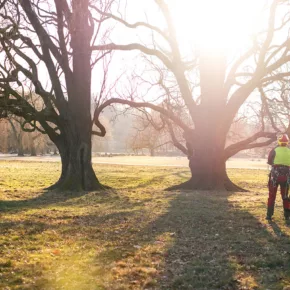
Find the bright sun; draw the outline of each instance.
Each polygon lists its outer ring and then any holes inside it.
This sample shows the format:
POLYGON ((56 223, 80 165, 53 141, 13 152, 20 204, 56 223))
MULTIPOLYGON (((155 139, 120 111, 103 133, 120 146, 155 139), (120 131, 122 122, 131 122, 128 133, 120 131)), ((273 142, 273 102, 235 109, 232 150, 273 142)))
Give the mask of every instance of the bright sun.
POLYGON ((181 48, 188 46, 188 44, 197 48, 209 50, 211 52, 222 50, 229 53, 242 49, 249 45, 251 36, 256 32, 261 24, 261 15, 262 5, 268 1, 260 0, 174 0, 169 1, 175 24, 181 48))

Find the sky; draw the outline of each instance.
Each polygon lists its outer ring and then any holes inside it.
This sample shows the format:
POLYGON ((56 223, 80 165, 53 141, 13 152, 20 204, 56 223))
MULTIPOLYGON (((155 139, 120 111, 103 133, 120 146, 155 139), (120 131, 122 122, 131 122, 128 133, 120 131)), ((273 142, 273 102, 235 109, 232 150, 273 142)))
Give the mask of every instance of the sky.
MULTIPOLYGON (((214 48, 230 49, 239 48, 249 41, 250 36, 259 30, 265 21, 265 17, 259 12, 270 2, 266 0, 183 0, 168 0, 168 2, 177 34, 180 47, 185 50, 186 47, 195 45, 204 48, 214 48)), ((165 28, 164 20, 154 0, 127 0, 126 11, 124 6, 121 17, 126 19, 130 24, 139 21, 146 21, 161 28, 165 28)), ((127 29, 125 33, 120 33, 122 25, 117 27, 114 39, 122 43, 130 42, 133 36, 142 41, 144 37, 148 37, 144 29, 133 30, 127 29)))
MULTIPOLYGON (((215 53, 216 51, 223 50, 231 57, 249 46, 252 34, 258 31, 265 23, 265 16, 261 16, 260 11, 272 1, 264 0, 167 0, 172 13, 174 25, 176 29, 179 45, 182 52, 186 59, 191 60, 198 49, 208 50, 209 53, 215 53)), ((139 21, 147 21, 152 24, 165 29, 165 22, 154 0, 128 0, 119 2, 122 4, 127 3, 126 7, 122 5, 118 11, 113 8, 112 12, 132 23, 139 21)), ((134 69, 141 71, 146 68, 145 63, 140 59, 138 50, 131 52, 114 52, 113 61, 110 66, 109 82, 113 83, 117 77, 125 73, 127 77, 118 82, 119 89, 128 84, 127 78, 134 69)), ((107 42, 111 41, 116 43, 125 44, 133 42, 146 43, 151 42, 151 35, 149 30, 145 29, 129 29, 120 24, 116 25, 114 21, 108 21, 103 28, 110 27, 114 29, 107 42)), ((103 67, 101 62, 93 72, 92 81, 92 95, 98 94, 102 78, 102 73, 103 67)), ((44 68, 41 73, 42 83, 46 86, 48 78, 44 68)), ((163 48, 167 48, 161 37, 156 36, 156 40, 163 48)))
POLYGON ((254 33, 258 31, 261 25, 262 20, 259 14, 263 5, 268 1, 258 0, 217 0, 202 0, 180 1, 172 0, 170 6, 173 12, 173 16, 176 28, 179 35, 180 45, 185 47, 189 43, 193 43, 203 49, 223 49, 230 52, 230 50, 237 50, 249 42, 249 37, 254 33), (183 1, 187 5, 180 5, 183 1))
MULTIPOLYGON (((226 52, 231 58, 245 50, 251 43, 252 35, 261 29, 265 23, 265 14, 261 13, 270 1, 264 0, 168 0, 167 2, 170 8, 177 35, 179 47, 185 59, 192 60, 199 50, 207 50, 210 55, 221 50, 226 52)), ((121 2, 125 5, 120 7, 118 11, 113 9, 113 13, 125 19, 130 23, 134 23, 138 21, 144 21, 165 29, 166 26, 163 18, 154 0, 128 0, 121 2)), ((140 52, 135 51, 131 52, 115 52, 110 74, 111 79, 125 72, 128 74, 137 67, 140 71, 144 68, 144 64, 138 56, 140 52)), ((125 28, 122 24, 117 24, 114 28, 109 40, 115 43, 122 44, 137 42, 146 44, 151 42, 151 36, 150 31, 144 28, 134 29, 125 28)), ((155 36, 155 40, 164 48, 169 49, 161 37, 155 36)), ((98 91, 99 83, 94 81, 93 84, 93 91, 98 91)), ((100 69, 95 70, 95 80, 100 73, 100 69)), ((114 25, 112 21, 105 25, 114 25)))

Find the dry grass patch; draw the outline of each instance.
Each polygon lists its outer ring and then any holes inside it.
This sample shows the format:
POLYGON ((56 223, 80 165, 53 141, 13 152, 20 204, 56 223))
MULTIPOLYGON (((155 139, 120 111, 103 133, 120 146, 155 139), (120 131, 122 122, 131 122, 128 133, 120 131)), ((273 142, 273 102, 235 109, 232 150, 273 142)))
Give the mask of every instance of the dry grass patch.
POLYGON ((290 230, 283 220, 280 199, 275 214, 275 221, 269 225, 264 219, 265 212, 267 171, 257 170, 230 170, 231 178, 239 184, 248 188, 250 192, 230 194, 223 192, 165 192, 164 188, 186 180, 189 176, 188 171, 183 168, 174 168, 104 165, 96 165, 95 169, 101 181, 115 189, 105 192, 95 192, 75 194, 70 192, 62 193, 47 192, 40 189, 53 183, 59 175, 60 165, 56 163, 16 162, 4 162, 0 163, 0 289, 177 289, 196 289, 200 290, 229 289, 282 289, 290 284, 290 230))

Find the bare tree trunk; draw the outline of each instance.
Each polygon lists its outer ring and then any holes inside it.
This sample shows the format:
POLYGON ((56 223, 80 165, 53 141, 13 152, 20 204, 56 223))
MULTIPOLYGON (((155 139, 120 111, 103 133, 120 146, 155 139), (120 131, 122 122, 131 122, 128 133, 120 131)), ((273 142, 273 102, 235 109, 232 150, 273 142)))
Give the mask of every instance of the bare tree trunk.
POLYGON ((192 189, 241 191, 242 189, 232 183, 228 177, 226 170, 226 159, 224 156, 224 151, 227 133, 224 129, 222 117, 223 115, 223 110, 226 104, 226 98, 223 87, 226 69, 226 58, 222 54, 212 55, 213 56, 202 55, 200 68, 201 76, 201 92, 203 96, 196 120, 196 127, 192 134, 186 137, 189 147, 189 165, 192 177, 189 181, 172 188, 183 188, 192 189))
POLYGON ((191 189, 213 190, 213 189, 217 190, 238 191, 243 190, 232 183, 228 177, 226 170, 226 165, 222 155, 213 150, 210 154, 208 150, 205 149, 200 153, 203 154, 203 158, 195 157, 191 157, 189 163, 190 168, 192 176, 188 183, 191 189), (204 157, 206 153, 208 157, 204 157))
POLYGON ((36 150, 33 137, 31 136, 29 136, 30 154, 32 156, 37 156, 36 151, 36 150))
POLYGON ((36 151, 35 145, 34 147, 33 145, 30 149, 30 155, 33 156, 37 156, 36 151))
POLYGON ((260 158, 266 158, 268 149, 269 148, 266 147, 262 148, 260 158))
POLYGON ((91 138, 92 131, 91 108, 91 66, 90 62, 91 58, 90 40, 92 32, 88 22, 89 14, 88 10, 82 7, 88 7, 89 0, 80 1, 72 0, 72 6, 74 13, 72 23, 74 30, 71 37, 71 44, 73 51, 73 59, 72 63, 73 67, 72 83, 69 83, 73 89, 68 90, 69 97, 68 116, 66 116, 61 125, 61 140, 55 143, 59 150, 62 162, 62 172, 59 180, 52 188, 57 188, 63 190, 97 190, 103 188, 96 176, 92 167, 91 158, 92 145, 91 138))
POLYGON ((17 138, 17 147, 18 155, 19 157, 23 157, 24 155, 24 151, 22 141, 22 133, 20 132, 19 136, 17 138))
MULTIPOLYGON (((83 190, 87 190, 85 191, 104 189, 97 178, 93 169, 91 159, 91 139, 90 132, 86 137, 88 138, 84 139, 84 133, 78 134, 76 127, 73 129, 67 129, 66 132, 56 144, 59 151, 61 157, 62 169, 61 175, 57 183, 50 187, 48 189, 67 190, 78 191, 83 190)), ((91 126, 88 123, 87 126, 91 126)))
POLYGON ((8 119, 9 122, 11 126, 14 137, 16 143, 18 156, 21 157, 25 156, 24 155, 24 152, 22 140, 22 133, 21 128, 19 132, 18 132, 16 127, 12 120, 10 119, 8 119))
POLYGON ((189 156, 189 165, 191 173, 191 178, 187 182, 168 188, 171 190, 182 189, 215 190, 240 191, 245 191, 233 183, 229 178, 226 171, 226 162, 223 158, 223 151, 218 152, 214 146, 211 149, 206 146, 201 150, 196 152, 193 156, 189 156))
POLYGON ((226 137, 226 133, 221 130, 216 130, 216 126, 212 126, 212 119, 208 120, 204 118, 200 118, 200 123, 196 125, 198 126, 192 135, 186 137, 190 140, 188 147, 189 155, 188 155, 190 171, 191 171, 191 177, 189 181, 168 189, 188 189, 211 190, 243 191, 243 189, 232 183, 228 177, 226 170, 226 159, 224 156, 224 150, 226 137), (211 129, 215 127, 215 130, 211 129))

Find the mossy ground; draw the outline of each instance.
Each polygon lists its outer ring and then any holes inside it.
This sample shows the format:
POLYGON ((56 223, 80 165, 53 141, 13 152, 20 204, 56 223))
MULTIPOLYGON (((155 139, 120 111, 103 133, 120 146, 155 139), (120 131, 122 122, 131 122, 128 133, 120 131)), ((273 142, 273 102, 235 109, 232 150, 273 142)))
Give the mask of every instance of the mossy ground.
POLYGON ((183 168, 94 165, 97 175, 101 182, 114 189, 102 192, 64 193, 47 192, 42 189, 54 183, 60 174, 60 163, 20 162, 0 161, 0 289, 65 289, 69 290, 86 289, 193 289, 197 290, 232 289, 286 289, 290 284, 290 228, 284 223, 280 197, 278 196, 274 221, 270 223, 265 221, 267 190, 267 172, 262 170, 230 170, 229 175, 237 184, 248 189, 248 193, 237 193, 194 191, 168 192, 162 189, 186 180, 189 176, 188 170, 183 168))

